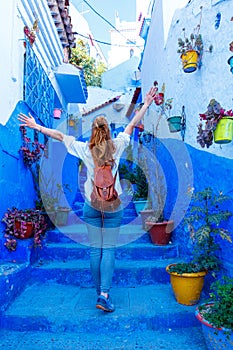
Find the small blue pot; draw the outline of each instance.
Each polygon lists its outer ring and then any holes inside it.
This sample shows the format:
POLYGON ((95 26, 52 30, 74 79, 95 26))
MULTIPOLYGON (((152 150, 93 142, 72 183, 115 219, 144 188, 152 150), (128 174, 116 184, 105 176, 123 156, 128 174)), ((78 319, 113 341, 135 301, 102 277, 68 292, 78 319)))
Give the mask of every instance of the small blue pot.
POLYGON ((233 56, 232 56, 227 60, 229 61, 227 61, 230 66, 230 70, 233 75, 233 56))

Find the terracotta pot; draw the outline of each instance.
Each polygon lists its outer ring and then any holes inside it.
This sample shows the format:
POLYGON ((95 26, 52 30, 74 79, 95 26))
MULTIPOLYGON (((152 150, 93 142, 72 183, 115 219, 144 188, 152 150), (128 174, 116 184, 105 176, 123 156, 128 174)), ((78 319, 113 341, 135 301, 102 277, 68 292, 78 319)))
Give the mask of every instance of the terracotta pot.
POLYGON ((26 239, 30 238, 33 234, 33 224, 32 222, 18 221, 16 219, 15 224, 15 228, 17 229, 19 236, 18 234, 17 238, 22 239, 26 239), (23 232, 23 231, 25 231, 24 235, 23 232))
POLYGON ((158 245, 165 245, 169 244, 171 236, 171 233, 173 229, 174 225, 174 221, 172 220, 168 221, 165 221, 160 223, 156 223, 148 221, 146 221, 146 226, 149 227, 149 231, 152 243, 158 245))

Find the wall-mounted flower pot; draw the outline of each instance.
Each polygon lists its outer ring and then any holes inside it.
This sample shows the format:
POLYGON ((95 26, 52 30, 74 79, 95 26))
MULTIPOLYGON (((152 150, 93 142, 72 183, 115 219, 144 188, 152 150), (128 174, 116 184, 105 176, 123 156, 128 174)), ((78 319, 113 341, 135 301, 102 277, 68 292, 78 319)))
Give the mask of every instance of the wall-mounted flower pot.
POLYGON ((164 100, 164 93, 157 93, 154 98, 154 101, 156 105, 160 105, 163 104, 164 100))
POLYGON ((68 122, 68 123, 70 127, 74 127, 75 125, 75 121, 70 119, 68 122))
POLYGON ((60 119, 61 117, 62 110, 57 108, 55 108, 53 114, 55 119, 60 119))
POLYGON ((138 123, 138 128, 139 132, 145 131, 144 130, 144 124, 140 123, 139 125, 138 123))
POLYGON ((190 73, 196 71, 198 64, 198 60, 199 56, 197 52, 198 51, 192 50, 188 51, 187 51, 180 56, 182 60, 183 68, 184 72, 186 73, 190 73))
POLYGON ((227 60, 229 61, 227 61, 230 66, 230 70, 233 75, 233 56, 232 56, 227 60))
POLYGON ((181 123, 182 117, 180 116, 174 116, 167 118, 169 129, 171 133, 175 132, 179 132, 181 129, 181 123))
POLYGON ((143 133, 143 138, 146 143, 150 143, 151 139, 152 139, 152 134, 150 133, 143 133))
POLYGON ((224 117, 219 120, 215 130, 214 131, 214 142, 220 144, 225 144, 231 142, 233 138, 233 118, 224 117))

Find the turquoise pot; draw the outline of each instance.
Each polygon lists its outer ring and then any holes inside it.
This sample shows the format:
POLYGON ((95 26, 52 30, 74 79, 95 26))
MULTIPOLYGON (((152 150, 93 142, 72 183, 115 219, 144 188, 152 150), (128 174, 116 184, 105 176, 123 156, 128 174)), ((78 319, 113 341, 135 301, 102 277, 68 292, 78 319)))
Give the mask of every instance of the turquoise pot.
POLYGON ((182 117, 180 116, 173 116, 168 118, 167 119, 168 123, 170 132, 172 133, 173 132, 179 132, 181 129, 181 123, 182 117))
POLYGON ((233 75, 233 56, 232 56, 227 60, 229 61, 227 61, 230 66, 230 70, 233 75))
POLYGON ((138 201, 134 201, 134 203, 133 201, 137 215, 139 215, 141 211, 145 208, 147 204, 147 200, 142 200, 138 201))
POLYGON ((233 333, 231 330, 223 329, 225 328, 218 329, 214 327, 206 320, 205 320, 197 310, 195 314, 196 314, 197 319, 201 322, 203 334, 205 339, 206 345, 208 350, 232 350, 233 348, 233 333))

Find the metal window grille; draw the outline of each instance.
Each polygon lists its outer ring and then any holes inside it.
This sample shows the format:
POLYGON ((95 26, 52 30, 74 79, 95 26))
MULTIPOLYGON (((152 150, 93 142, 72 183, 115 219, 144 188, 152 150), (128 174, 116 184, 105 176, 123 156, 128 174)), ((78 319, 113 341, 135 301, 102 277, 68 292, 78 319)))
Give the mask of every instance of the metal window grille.
POLYGON ((50 128, 52 127, 53 120, 54 98, 54 90, 52 85, 39 61, 34 52, 30 43, 26 40, 26 55, 25 59, 24 82, 24 100, 37 116, 40 121, 46 126, 50 128))

